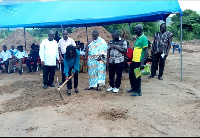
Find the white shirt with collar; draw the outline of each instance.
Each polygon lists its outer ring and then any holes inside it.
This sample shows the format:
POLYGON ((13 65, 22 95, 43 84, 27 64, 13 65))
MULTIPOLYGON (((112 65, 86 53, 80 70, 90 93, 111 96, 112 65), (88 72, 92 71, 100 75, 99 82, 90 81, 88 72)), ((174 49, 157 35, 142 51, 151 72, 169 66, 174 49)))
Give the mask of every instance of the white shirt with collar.
POLYGON ((7 59, 12 58, 11 54, 12 53, 8 50, 7 49, 5 53, 4 50, 0 53, 0 58, 4 59, 1 61, 6 61, 7 59))
POLYGON ((19 49, 15 55, 15 57, 19 59, 23 58, 28 57, 28 56, 27 52, 23 50, 24 51, 20 52, 19 49))
POLYGON ((41 43, 40 45, 40 49, 39 53, 41 61, 44 61, 44 65, 51 66, 56 66, 56 59, 59 60, 58 46, 57 41, 54 40, 50 41, 48 39, 44 39, 41 43))
POLYGON ((64 54, 66 53, 66 50, 67 46, 71 45, 76 46, 76 45, 75 41, 71 38, 67 37, 69 38, 66 40, 63 39, 63 38, 59 40, 58 46, 61 50, 61 53, 64 54))

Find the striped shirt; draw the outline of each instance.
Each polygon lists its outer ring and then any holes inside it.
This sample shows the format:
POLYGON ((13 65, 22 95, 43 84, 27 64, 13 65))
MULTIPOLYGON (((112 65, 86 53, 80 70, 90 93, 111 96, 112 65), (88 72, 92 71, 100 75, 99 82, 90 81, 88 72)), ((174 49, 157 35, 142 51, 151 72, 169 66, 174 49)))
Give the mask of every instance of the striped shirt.
MULTIPOLYGON (((110 50, 110 58, 109 63, 115 63, 113 64, 124 62, 124 54, 120 52, 116 49, 113 49, 109 46, 111 45, 108 45, 110 50)), ((122 47, 120 48, 127 50, 127 42, 124 40, 121 40, 117 41, 109 41, 118 47, 122 47)))
POLYGON ((171 46, 170 38, 172 38, 173 34, 171 32, 167 31, 162 34, 161 32, 159 32, 155 33, 154 40, 152 46, 152 54, 161 53, 169 54, 168 53, 171 46))

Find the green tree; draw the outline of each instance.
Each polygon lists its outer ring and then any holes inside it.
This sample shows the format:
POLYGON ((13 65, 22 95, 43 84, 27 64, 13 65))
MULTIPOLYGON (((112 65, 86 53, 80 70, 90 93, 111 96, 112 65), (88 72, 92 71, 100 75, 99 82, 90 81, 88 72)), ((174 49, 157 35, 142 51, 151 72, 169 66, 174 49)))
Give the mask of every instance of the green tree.
POLYGON ((0 38, 3 39, 4 39, 12 33, 14 31, 12 31, 5 29, 3 30, 1 30, 0 33, 0 38))
MULTIPOLYGON (((199 33, 200 29, 200 15, 195 11, 187 9, 183 11, 182 24, 183 28, 182 26, 183 32, 183 40, 199 39, 200 37, 200 31, 199 33)), ((174 37, 178 39, 179 41, 180 37, 180 14, 177 14, 172 17, 171 18, 172 23, 170 27, 169 26, 169 30, 173 33, 174 37)))

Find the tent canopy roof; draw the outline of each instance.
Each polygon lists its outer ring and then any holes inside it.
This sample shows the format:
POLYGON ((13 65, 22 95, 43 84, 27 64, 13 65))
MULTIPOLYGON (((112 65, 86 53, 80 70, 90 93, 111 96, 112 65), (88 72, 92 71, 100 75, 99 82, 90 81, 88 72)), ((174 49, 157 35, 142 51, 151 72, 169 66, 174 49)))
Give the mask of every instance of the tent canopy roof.
POLYGON ((177 13, 182 13, 178 1, 173 0, 161 1, 131 1, 127 0, 121 1, 98 1, 94 0, 86 1, 77 1, 53 1, 43 2, 39 1, 27 2, 10 2, 4 1, 0 2, 0 28, 15 28, 19 27, 32 28, 45 28, 47 27, 52 28, 65 27, 80 27, 105 25, 122 23, 141 22, 149 22, 161 20, 165 20, 170 14, 177 13))

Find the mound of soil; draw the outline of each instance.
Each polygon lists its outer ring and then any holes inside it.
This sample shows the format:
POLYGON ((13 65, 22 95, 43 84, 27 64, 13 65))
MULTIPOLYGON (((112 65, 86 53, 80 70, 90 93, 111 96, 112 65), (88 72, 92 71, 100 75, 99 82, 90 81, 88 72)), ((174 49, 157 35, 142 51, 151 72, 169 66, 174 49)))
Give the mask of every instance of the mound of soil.
POLYGON ((128 116, 127 115, 128 110, 123 110, 125 111, 118 109, 119 110, 113 109, 109 110, 101 111, 99 114, 100 118, 102 116, 103 117, 107 120, 114 121, 120 118, 127 119, 128 116))
MULTIPOLYGON (((87 28, 88 36, 88 40, 89 42, 92 38, 92 33, 95 29, 96 30, 99 32, 99 36, 105 40, 107 42, 111 40, 112 38, 111 33, 108 32, 104 27, 100 26, 97 26, 93 27, 89 27, 87 28)), ((85 46, 87 43, 87 36, 86 29, 85 27, 83 28, 78 28, 71 34, 69 34, 69 37, 73 39, 75 41, 79 41, 84 43, 85 46)))
POLYGON ((6 45, 8 50, 9 49, 10 49, 13 44, 15 47, 15 48, 19 45, 23 45, 24 47, 25 50, 25 39, 26 36, 26 50, 29 51, 32 43, 39 44, 37 45, 41 44, 31 35, 26 31, 25 32, 25 36, 24 38, 24 30, 22 29, 18 29, 16 30, 2 41, 0 42, 0 46, 6 45))

